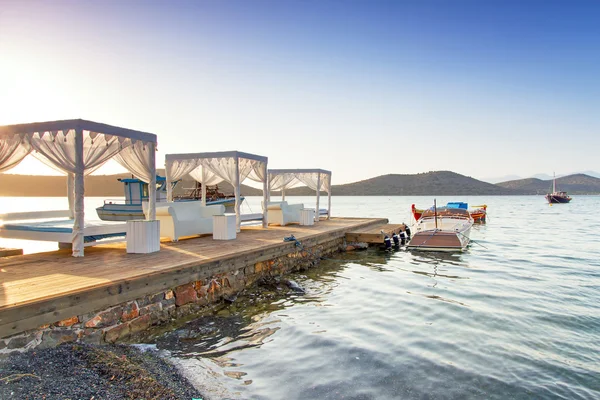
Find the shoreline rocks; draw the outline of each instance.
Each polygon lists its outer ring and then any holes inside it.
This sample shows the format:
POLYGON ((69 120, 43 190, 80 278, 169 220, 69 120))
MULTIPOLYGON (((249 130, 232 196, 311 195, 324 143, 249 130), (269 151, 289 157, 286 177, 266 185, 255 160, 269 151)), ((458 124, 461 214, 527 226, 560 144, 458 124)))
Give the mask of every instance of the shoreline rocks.
POLYGON ((59 398, 70 399, 108 399, 113 400, 141 398, 146 399, 178 399, 199 399, 204 398, 179 371, 178 368, 153 351, 142 351, 137 346, 119 345, 96 345, 67 343, 54 348, 29 350, 21 353, 13 353, 0 359, 0 399, 52 399, 59 398))

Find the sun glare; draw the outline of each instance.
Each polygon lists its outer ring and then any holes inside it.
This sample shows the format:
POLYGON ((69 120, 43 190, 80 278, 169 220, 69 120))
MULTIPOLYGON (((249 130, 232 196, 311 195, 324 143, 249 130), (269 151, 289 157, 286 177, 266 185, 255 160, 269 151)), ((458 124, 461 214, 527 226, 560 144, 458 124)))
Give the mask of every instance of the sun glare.
POLYGON ((65 115, 65 111, 60 112, 64 102, 65 87, 61 88, 61 73, 52 67, 46 67, 44 63, 30 58, 26 55, 20 54, 3 45, 0 49, 2 53, 0 57, 0 102, 0 125, 23 123, 56 119, 56 115, 65 115))

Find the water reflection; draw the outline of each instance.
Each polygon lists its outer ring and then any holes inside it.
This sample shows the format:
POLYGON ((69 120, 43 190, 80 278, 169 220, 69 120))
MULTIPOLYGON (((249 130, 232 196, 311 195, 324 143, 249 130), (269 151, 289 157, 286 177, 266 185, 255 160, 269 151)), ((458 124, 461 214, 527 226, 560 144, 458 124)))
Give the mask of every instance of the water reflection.
MULTIPOLYGON (((407 293, 413 295, 418 295, 427 298, 435 300, 437 300, 449 303, 456 304, 463 306, 468 307, 468 305, 462 302, 436 295, 430 295, 422 293, 415 293, 408 291, 407 292, 407 293)), ((431 286, 435 288, 435 285, 431 286)))
MULTIPOLYGON (((507 207, 505 198, 497 207, 497 216, 484 225, 474 226, 472 234, 481 247, 474 242, 464 253, 411 252, 403 250, 387 252, 375 249, 338 254, 324 260, 315 268, 292 277, 306 292, 303 296, 277 287, 263 288, 253 295, 247 293, 231 305, 225 305, 197 325, 179 327, 182 333, 157 338, 158 347, 177 351, 177 359, 200 364, 197 375, 218 377, 218 382, 210 381, 205 387, 225 386, 229 392, 213 397, 234 399, 377 398, 487 398, 492 399, 515 398, 594 398, 600 389, 596 376, 600 362, 598 347, 600 320, 597 316, 598 250, 590 244, 594 236, 578 235, 566 247, 558 235, 539 235, 540 225, 549 231, 555 230, 556 218, 523 224, 521 212, 510 214, 518 205, 515 200, 507 207)), ((538 216, 536 203, 527 214, 538 216)))
POLYGON ((412 255, 411 262, 413 264, 425 263, 428 264, 437 265, 441 264, 448 263, 452 265, 464 265, 463 258, 463 253, 459 252, 444 252, 424 251, 420 251, 416 250, 408 252, 412 255))
POLYGON ((221 313, 216 315, 202 316, 158 337, 152 338, 158 347, 169 349, 173 355, 184 358, 191 357, 209 357, 219 364, 225 359, 221 358, 230 352, 260 346, 280 328, 276 325, 280 320, 270 318, 270 313, 262 313, 252 316, 250 321, 240 314, 225 316, 221 313))

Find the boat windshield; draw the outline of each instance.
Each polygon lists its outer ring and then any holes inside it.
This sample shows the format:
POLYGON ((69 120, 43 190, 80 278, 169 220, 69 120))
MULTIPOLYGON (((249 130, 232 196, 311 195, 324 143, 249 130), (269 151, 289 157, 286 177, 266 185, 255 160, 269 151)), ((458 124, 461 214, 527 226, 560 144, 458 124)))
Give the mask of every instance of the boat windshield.
POLYGON ((468 218, 471 214, 467 210, 462 208, 458 208, 438 207, 437 210, 432 209, 428 209, 423 212, 422 218, 429 217, 433 217, 437 214, 438 217, 464 217, 468 218))

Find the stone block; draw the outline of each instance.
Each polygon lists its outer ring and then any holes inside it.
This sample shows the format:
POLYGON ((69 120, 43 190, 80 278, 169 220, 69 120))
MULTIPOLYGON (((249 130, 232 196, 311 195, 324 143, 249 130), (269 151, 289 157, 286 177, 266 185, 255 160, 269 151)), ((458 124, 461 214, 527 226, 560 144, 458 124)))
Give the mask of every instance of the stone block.
POLYGON ((176 303, 176 301, 175 297, 170 297, 172 298, 162 300, 160 304, 161 304, 163 308, 173 305, 173 307, 176 303))
POLYGON ((139 314, 140 316, 153 314, 154 313, 160 312, 164 309, 162 303, 156 303, 154 304, 150 304, 144 307, 139 309, 139 314))
POLYGON ((84 329, 79 334, 80 338, 79 341, 86 344, 93 344, 98 345, 102 343, 103 337, 103 331, 100 329, 84 329))
POLYGON ((54 325, 58 327, 68 327, 74 325, 79 322, 79 320, 77 316, 75 316, 56 322, 54 325))
POLYGON ((131 334, 133 334, 147 330, 151 325, 151 316, 149 315, 145 315, 137 318, 129 322, 129 329, 131 334))
POLYGON ((130 302, 123 306, 123 310, 121 316, 121 321, 125 322, 126 321, 130 321, 139 316, 139 309, 137 304, 134 300, 134 302, 130 302))
POLYGON ((189 283, 184 285, 179 286, 175 289, 175 293, 176 305, 180 306, 197 301, 198 297, 195 289, 194 288, 193 283, 189 283))
POLYGON ((44 332, 40 331, 29 332, 24 334, 17 335, 10 338, 7 344, 6 348, 10 350, 18 350, 22 349, 25 350, 36 347, 42 342, 43 333, 44 332))
POLYGON ((205 286, 202 286, 197 289, 197 293, 199 298, 206 298, 206 297, 208 293, 209 286, 207 285, 203 285, 205 286))
POLYGON ((43 333, 42 341, 38 347, 38 348, 42 349, 49 348, 53 348, 63 343, 74 342, 78 340, 78 334, 74 330, 68 329, 51 329, 53 330, 48 330, 43 333))
POLYGON ((108 327, 114 325, 119 322, 123 311, 122 307, 116 307, 103 311, 97 314, 93 317, 84 323, 84 328, 101 328, 108 327))
POLYGON ((168 300, 172 298, 174 298, 174 294, 173 290, 169 290, 165 292, 164 297, 167 301, 168 300))
POLYGON ((104 329, 104 341, 108 343, 114 343, 119 340, 127 337, 130 333, 130 329, 128 324, 118 324, 120 325, 115 325, 111 327, 104 329))
POLYGON ((193 282, 194 289, 197 291, 206 284, 204 282, 203 280, 198 280, 193 282))
POLYGON ((32 340, 30 337, 26 336, 14 336, 16 337, 11 337, 6 347, 9 349, 20 349, 25 348, 26 345, 32 340))
POLYGON ((157 303, 165 299, 165 292, 161 292, 156 294, 147 296, 144 297, 136 300, 137 303, 139 308, 145 307, 146 306, 150 304, 157 303))
POLYGON ((254 270, 256 273, 260 273, 264 271, 268 271, 268 265, 263 262, 259 262, 254 265, 254 270))

